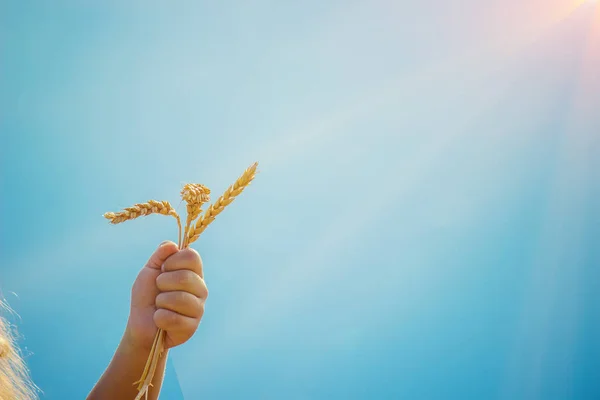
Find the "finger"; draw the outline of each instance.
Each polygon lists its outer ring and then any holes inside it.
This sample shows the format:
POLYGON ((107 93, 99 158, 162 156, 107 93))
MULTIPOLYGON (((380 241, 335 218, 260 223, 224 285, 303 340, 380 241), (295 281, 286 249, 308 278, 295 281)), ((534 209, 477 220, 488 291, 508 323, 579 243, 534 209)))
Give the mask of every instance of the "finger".
POLYGON ((204 309, 204 301, 193 294, 181 291, 176 291, 172 292, 164 292, 159 294, 156 298, 155 304, 158 309, 166 309, 191 318, 199 318, 203 315, 204 309))
POLYGON ((147 267, 160 270, 165 261, 173 254, 177 253, 178 249, 177 245, 170 241, 166 241, 162 243, 152 255, 148 261, 146 265, 147 267))
POLYGON ((203 273, 202 262, 200 256, 197 251, 188 248, 180 251, 168 258, 167 258, 162 267, 162 271, 165 272, 180 270, 188 270, 192 271, 196 273, 203 278, 203 273))
POLYGON ((164 272, 159 275, 156 280, 156 284, 159 291, 164 292, 181 291, 190 293, 199 298, 204 299, 208 298, 208 290, 204 281, 197 273, 189 270, 178 270, 176 271, 164 272))
POLYGON ((169 332, 194 332, 198 326, 201 318, 194 318, 188 317, 166 309, 159 309, 155 311, 153 318, 155 325, 159 328, 169 332))

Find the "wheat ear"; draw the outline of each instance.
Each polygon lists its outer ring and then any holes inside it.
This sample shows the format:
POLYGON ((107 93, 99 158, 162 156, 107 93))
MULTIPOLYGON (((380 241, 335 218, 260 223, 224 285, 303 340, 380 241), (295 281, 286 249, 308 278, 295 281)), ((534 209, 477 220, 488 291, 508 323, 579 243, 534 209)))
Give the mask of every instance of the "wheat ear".
POLYGON ((123 211, 115 213, 113 212, 106 212, 103 216, 113 224, 117 224, 143 216, 154 214, 169 215, 176 218, 179 230, 179 243, 181 243, 181 222, 178 214, 168 201, 163 201, 149 200, 148 202, 135 204, 134 206, 125 208, 123 211))
POLYGON ((181 192, 181 197, 187 204, 187 217, 184 232, 184 237, 182 246, 183 248, 187 247, 187 242, 188 232, 192 222, 201 214, 203 204, 210 201, 210 189, 201 184, 191 184, 187 183, 183 188, 181 192))
POLYGON ((189 230, 186 242, 188 245, 197 240, 200 235, 212 221, 214 221, 215 217, 223 211, 226 206, 232 203, 235 199, 251 182, 255 176, 258 163, 255 163, 248 168, 247 168, 241 176, 237 179, 235 183, 228 188, 222 196, 218 198, 216 202, 211 205, 195 224, 194 228, 189 230))

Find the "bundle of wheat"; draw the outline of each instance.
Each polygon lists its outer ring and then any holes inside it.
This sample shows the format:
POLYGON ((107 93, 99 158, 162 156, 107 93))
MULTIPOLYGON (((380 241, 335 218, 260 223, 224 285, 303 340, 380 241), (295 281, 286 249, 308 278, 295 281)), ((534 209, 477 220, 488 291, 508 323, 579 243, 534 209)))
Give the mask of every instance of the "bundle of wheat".
MULTIPOLYGON (((187 203, 187 216, 182 239, 182 230, 180 217, 169 202, 152 200, 129 207, 118 213, 108 212, 103 215, 112 223, 116 224, 150 214, 159 214, 176 217, 179 230, 179 238, 178 245, 180 249, 185 248, 198 239, 200 235, 206 228, 225 207, 233 202, 236 197, 251 183, 255 176, 258 163, 253 163, 223 194, 202 214, 202 205, 210 200, 209 196, 210 190, 202 184, 186 184, 181 191, 182 200, 187 203), (196 224, 192 225, 197 218, 196 224)), ((147 396, 148 390, 156 369, 159 360, 164 350, 164 331, 160 328, 156 335, 141 378, 133 384, 138 384, 138 394, 135 400, 140 400, 143 396, 147 396)))

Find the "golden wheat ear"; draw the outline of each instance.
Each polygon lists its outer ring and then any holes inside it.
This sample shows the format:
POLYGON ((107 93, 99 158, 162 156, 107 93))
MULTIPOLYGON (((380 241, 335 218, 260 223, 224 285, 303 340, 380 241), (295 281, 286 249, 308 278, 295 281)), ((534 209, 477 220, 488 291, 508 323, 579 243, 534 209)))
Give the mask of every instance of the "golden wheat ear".
POLYGON ((218 198, 216 202, 211 205, 195 224, 194 228, 189 230, 187 234, 186 242, 188 245, 197 240, 200 235, 215 218, 219 214, 224 210, 226 206, 232 203, 235 199, 252 181, 255 177, 258 164, 256 161, 254 164, 247 168, 241 176, 237 179, 235 183, 228 188, 223 195, 218 198))
POLYGON ((135 219, 142 216, 153 214, 171 215, 178 218, 177 213, 168 201, 163 201, 149 200, 148 202, 135 204, 134 206, 125 208, 124 210, 116 213, 112 212, 108 212, 103 215, 106 219, 109 219, 112 224, 116 224, 135 219))
POLYGON ((182 248, 187 247, 187 242, 188 234, 191 224, 201 213, 203 204, 210 201, 210 189, 201 184, 188 183, 183 188, 181 192, 182 200, 187 203, 187 216, 184 231, 184 238, 182 248))
POLYGON ((103 217, 109 220, 113 224, 117 224, 143 216, 154 214, 158 214, 176 217, 179 230, 179 246, 181 246, 181 223, 179 215, 168 201, 163 201, 149 200, 148 202, 135 204, 134 206, 128 207, 117 213, 109 212, 103 214, 103 217))

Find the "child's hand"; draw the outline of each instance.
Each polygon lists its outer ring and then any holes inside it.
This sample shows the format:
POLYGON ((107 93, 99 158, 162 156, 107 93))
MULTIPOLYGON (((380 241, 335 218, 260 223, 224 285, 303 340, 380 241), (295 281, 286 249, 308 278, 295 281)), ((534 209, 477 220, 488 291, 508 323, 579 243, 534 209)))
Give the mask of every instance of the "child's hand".
POLYGON ((198 253, 192 249, 184 249, 180 251, 174 242, 164 242, 154 253, 139 274, 132 288, 131 309, 126 331, 126 335, 136 346, 151 349, 158 327, 166 332, 165 348, 169 348, 177 346, 185 342, 195 333, 204 312, 204 304, 209 292, 203 279, 202 263, 198 253))

